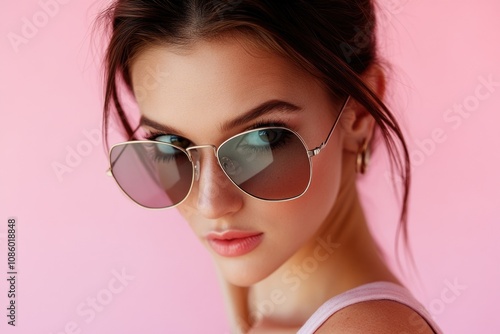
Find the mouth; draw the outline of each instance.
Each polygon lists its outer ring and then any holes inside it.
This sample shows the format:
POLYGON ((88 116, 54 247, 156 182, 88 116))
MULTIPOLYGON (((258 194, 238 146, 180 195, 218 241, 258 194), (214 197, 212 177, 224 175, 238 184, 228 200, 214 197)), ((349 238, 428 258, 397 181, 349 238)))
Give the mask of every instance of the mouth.
POLYGON ((206 238, 207 238, 208 243, 215 252, 220 255, 226 257, 235 257, 244 255, 255 249, 261 242, 263 238, 263 233, 259 232, 237 231, 231 230, 220 233, 214 232, 209 233, 206 238))

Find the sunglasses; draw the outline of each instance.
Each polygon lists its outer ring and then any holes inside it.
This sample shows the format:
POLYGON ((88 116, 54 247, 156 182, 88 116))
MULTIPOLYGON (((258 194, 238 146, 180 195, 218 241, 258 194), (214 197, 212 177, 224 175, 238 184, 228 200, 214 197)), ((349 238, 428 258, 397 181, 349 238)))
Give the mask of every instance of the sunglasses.
POLYGON ((285 201, 295 199, 301 196, 308 190, 312 176, 312 157, 318 155, 328 142, 350 97, 348 95, 326 139, 316 148, 309 150, 300 135, 294 131, 283 127, 263 127, 243 132, 226 140, 218 147, 211 145, 201 145, 184 148, 178 144, 179 137, 167 135, 157 137, 153 140, 144 140, 130 141, 114 145, 110 151, 110 173, 124 193, 132 200, 144 208, 159 209, 174 207, 184 201, 189 195, 194 183, 200 177, 200 157, 199 150, 203 148, 212 148, 219 165, 225 174, 234 185, 246 194, 257 199, 267 201, 285 201))

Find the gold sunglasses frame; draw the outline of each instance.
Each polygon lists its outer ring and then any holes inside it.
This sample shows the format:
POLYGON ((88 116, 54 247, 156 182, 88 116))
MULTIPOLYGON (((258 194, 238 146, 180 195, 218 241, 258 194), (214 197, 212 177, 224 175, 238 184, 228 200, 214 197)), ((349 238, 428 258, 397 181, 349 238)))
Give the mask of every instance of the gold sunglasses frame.
POLYGON ((325 148, 329 141, 333 132, 336 127, 343 112, 350 99, 349 95, 342 105, 341 109, 330 130, 327 137, 320 145, 313 149, 309 150, 303 138, 296 131, 283 127, 265 127, 248 130, 237 134, 227 139, 222 143, 218 147, 210 144, 193 146, 186 148, 179 147, 168 143, 150 140, 137 140, 118 143, 112 146, 109 152, 109 159, 110 165, 107 171, 107 176, 112 176, 123 193, 130 199, 141 207, 152 210, 161 210, 173 208, 183 203, 189 196, 194 185, 194 181, 199 179, 200 167, 199 158, 195 162, 191 151, 195 151, 204 148, 212 148, 219 166, 230 181, 234 185, 241 191, 252 198, 268 202, 283 202, 297 199, 307 192, 310 186, 312 178, 312 157, 317 155, 325 148), (289 131, 298 137, 307 153, 309 164, 309 179, 306 187, 303 192, 296 196, 282 199, 266 199, 258 197, 247 192, 234 182, 222 166, 221 162, 218 155, 219 150, 228 142, 237 137, 253 132, 268 129, 281 129, 289 131), (142 144, 140 143, 154 144, 160 144, 172 147, 181 151, 187 156, 192 166, 192 177, 189 190, 180 202, 171 206, 155 208, 156 207, 148 207, 138 202, 124 190, 113 174, 112 170, 114 165, 119 157, 113 163, 111 155, 114 148, 132 144, 142 144))

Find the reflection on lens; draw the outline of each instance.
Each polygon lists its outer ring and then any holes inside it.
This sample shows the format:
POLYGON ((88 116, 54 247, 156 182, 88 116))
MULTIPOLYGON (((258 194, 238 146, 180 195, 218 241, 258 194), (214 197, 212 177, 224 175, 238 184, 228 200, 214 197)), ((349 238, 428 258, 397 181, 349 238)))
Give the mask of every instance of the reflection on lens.
POLYGON ((280 200, 293 198, 302 194, 307 188, 310 178, 310 163, 306 148, 298 136, 291 131, 283 128, 271 128, 266 130, 259 129, 238 136, 227 141, 219 148, 218 157, 223 169, 231 180, 244 191, 258 198, 270 200, 280 200), (237 173, 233 166, 238 166, 237 173))
POLYGON ((113 147, 110 154, 112 173, 115 179, 124 192, 134 201, 147 208, 166 208, 180 203, 187 195, 191 187, 193 176, 193 167, 186 153, 173 146, 166 143, 157 143, 139 141, 120 144, 113 147))

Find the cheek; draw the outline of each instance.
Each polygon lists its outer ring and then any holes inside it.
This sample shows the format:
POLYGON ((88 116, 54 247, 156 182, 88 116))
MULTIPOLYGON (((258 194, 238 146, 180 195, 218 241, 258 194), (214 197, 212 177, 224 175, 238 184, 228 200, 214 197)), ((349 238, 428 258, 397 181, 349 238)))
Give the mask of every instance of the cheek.
POLYGON ((191 204, 190 206, 189 199, 190 201, 189 197, 187 200, 178 206, 177 207, 178 212, 181 214, 184 219, 188 224, 195 234, 199 237, 202 235, 202 231, 200 231, 198 227, 196 227, 200 225, 195 223, 196 222, 197 212, 191 204))
POLYGON ((269 256, 266 260, 270 265, 268 269, 272 272, 302 248, 310 246, 309 241, 314 242, 318 232, 332 222, 325 221, 331 211, 339 193, 341 181, 342 151, 339 146, 333 145, 328 150, 324 150, 320 155, 313 158, 313 177, 308 191, 301 197, 292 201, 262 205, 259 214, 267 224, 263 227, 268 235, 269 247, 273 249, 273 257, 269 256))
MULTIPOLYGON (((313 169, 312 180, 307 200, 318 202, 317 206, 326 207, 329 212, 330 211, 338 194, 340 188, 342 173, 342 150, 340 146, 332 145, 330 149, 313 158, 313 169)), ((337 144, 337 141, 330 144, 337 144)))
POLYGON ((304 242, 313 236, 323 224, 331 210, 339 192, 341 177, 341 149, 332 145, 329 150, 325 150, 319 155, 313 158, 313 170, 311 183, 306 193, 298 199, 282 203, 281 208, 274 210, 274 214, 277 214, 282 218, 275 220, 280 222, 282 234, 289 232, 300 236, 296 238, 289 238, 291 241, 296 240, 301 240, 304 242))

